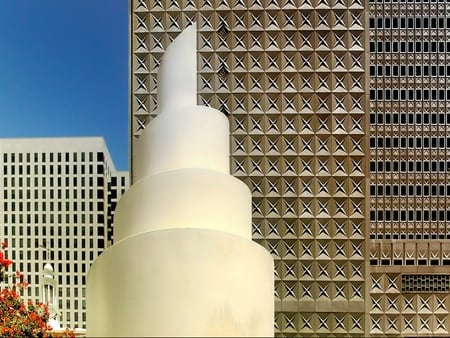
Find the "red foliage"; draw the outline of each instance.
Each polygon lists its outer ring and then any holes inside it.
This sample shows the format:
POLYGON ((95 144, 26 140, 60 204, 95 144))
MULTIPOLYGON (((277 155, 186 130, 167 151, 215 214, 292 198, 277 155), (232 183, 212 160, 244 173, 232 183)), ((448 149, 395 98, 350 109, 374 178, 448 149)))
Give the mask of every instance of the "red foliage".
POLYGON ((8 268, 12 263, 13 262, 5 257, 3 252, 1 250, 0 252, 0 266, 5 267, 3 268, 8 268))
POLYGON ((41 303, 35 304, 30 300, 26 306, 17 291, 5 287, 0 293, 0 334, 2 337, 33 336, 48 337, 52 328, 46 324, 49 318, 49 313, 47 305, 41 303))
MULTIPOLYGON (((25 304, 20 294, 29 284, 24 278, 24 274, 16 270, 15 275, 16 283, 11 287, 6 284, 8 277, 7 268, 12 264, 11 260, 7 259, 4 252, 0 250, 0 337, 74 337, 74 334, 70 329, 60 334, 55 334, 51 332, 52 328, 47 324, 49 319, 49 312, 47 304, 40 302, 36 304, 30 300, 25 304)), ((7 247, 7 243, 2 241, 1 245, 4 250, 7 247)))

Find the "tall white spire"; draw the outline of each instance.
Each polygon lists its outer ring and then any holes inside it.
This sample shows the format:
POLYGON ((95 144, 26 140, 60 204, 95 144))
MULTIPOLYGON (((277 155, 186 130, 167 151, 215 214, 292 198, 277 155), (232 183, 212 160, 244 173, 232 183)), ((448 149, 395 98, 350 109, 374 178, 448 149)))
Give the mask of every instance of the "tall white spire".
POLYGON ((137 144, 135 154, 139 159, 135 164, 135 181, 147 176, 163 171, 184 168, 205 168, 229 174, 229 127, 227 118, 217 110, 197 105, 197 70, 196 27, 195 23, 183 31, 168 47, 158 70, 158 116, 151 121, 141 135, 137 144))
POLYGON ((165 53, 161 64, 158 70, 157 82, 158 90, 157 94, 158 106, 158 113, 172 113, 176 112, 180 113, 179 108, 195 106, 197 101, 197 70, 196 25, 194 23, 180 33, 174 41, 170 44, 165 53))
POLYGON ((227 118, 219 111, 208 107, 196 105, 196 26, 191 26, 176 38, 164 57, 159 73, 158 94, 159 114, 148 125, 140 137, 136 165, 137 181, 122 197, 115 211, 114 228, 114 245, 99 256, 89 270, 87 289, 87 336, 272 336, 274 316, 273 259, 265 249, 251 240, 251 194, 247 186, 229 174, 229 126, 227 118))

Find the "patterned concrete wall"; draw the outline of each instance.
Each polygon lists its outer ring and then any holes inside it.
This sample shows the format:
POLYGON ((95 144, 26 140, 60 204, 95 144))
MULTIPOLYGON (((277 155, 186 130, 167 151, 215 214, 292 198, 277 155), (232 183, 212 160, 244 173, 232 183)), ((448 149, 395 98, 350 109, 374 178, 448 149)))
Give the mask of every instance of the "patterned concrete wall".
POLYGON ((370 124, 368 132, 370 139, 370 235, 369 257, 371 278, 370 332, 376 336, 403 335, 421 337, 425 335, 448 336, 450 327, 449 269, 450 261, 450 231, 448 225, 450 219, 449 150, 450 144, 448 136, 450 119, 448 108, 450 104, 449 78, 450 44, 450 1, 414 1, 368 0, 369 28, 370 124))
POLYGON ((366 61, 366 0, 205 0, 201 1, 133 0, 131 4, 131 148, 156 109, 156 75, 160 59, 168 43, 185 27, 196 20, 199 29, 198 56, 198 102, 218 109, 229 116, 231 127, 232 174, 241 179, 250 187, 253 195, 253 239, 267 248, 275 259, 276 334, 287 336, 364 336, 367 332, 366 299, 368 295, 366 280, 366 143, 365 139, 367 102, 365 69, 366 61))

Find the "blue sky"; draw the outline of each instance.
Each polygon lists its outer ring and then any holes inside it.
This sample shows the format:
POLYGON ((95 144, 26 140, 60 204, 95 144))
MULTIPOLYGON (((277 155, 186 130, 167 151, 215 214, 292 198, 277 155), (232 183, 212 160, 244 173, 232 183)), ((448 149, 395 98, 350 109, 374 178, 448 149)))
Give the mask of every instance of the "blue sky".
POLYGON ((125 171, 128 167, 128 0, 0 0, 0 138, 11 137, 95 136, 103 136, 106 142, 117 169, 125 171))

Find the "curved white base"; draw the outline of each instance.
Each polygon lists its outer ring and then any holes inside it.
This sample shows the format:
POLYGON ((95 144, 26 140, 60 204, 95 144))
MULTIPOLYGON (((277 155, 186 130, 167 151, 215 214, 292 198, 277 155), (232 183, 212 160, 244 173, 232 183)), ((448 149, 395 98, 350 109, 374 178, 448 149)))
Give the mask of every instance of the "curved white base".
POLYGON ((273 260, 270 255, 264 248, 253 242, 224 232, 200 229, 169 229, 149 232, 125 239, 105 251, 95 262, 89 271, 87 286, 87 336, 273 336, 274 290, 273 260))
POLYGON ((122 197, 115 211, 114 226, 114 238, 115 242, 122 240, 130 236, 146 231, 170 228, 208 228, 213 230, 226 231, 246 238, 251 241, 251 194, 247 186, 241 181, 229 175, 212 170, 195 168, 185 168, 183 169, 167 171, 141 179, 138 183, 133 185, 122 197))

